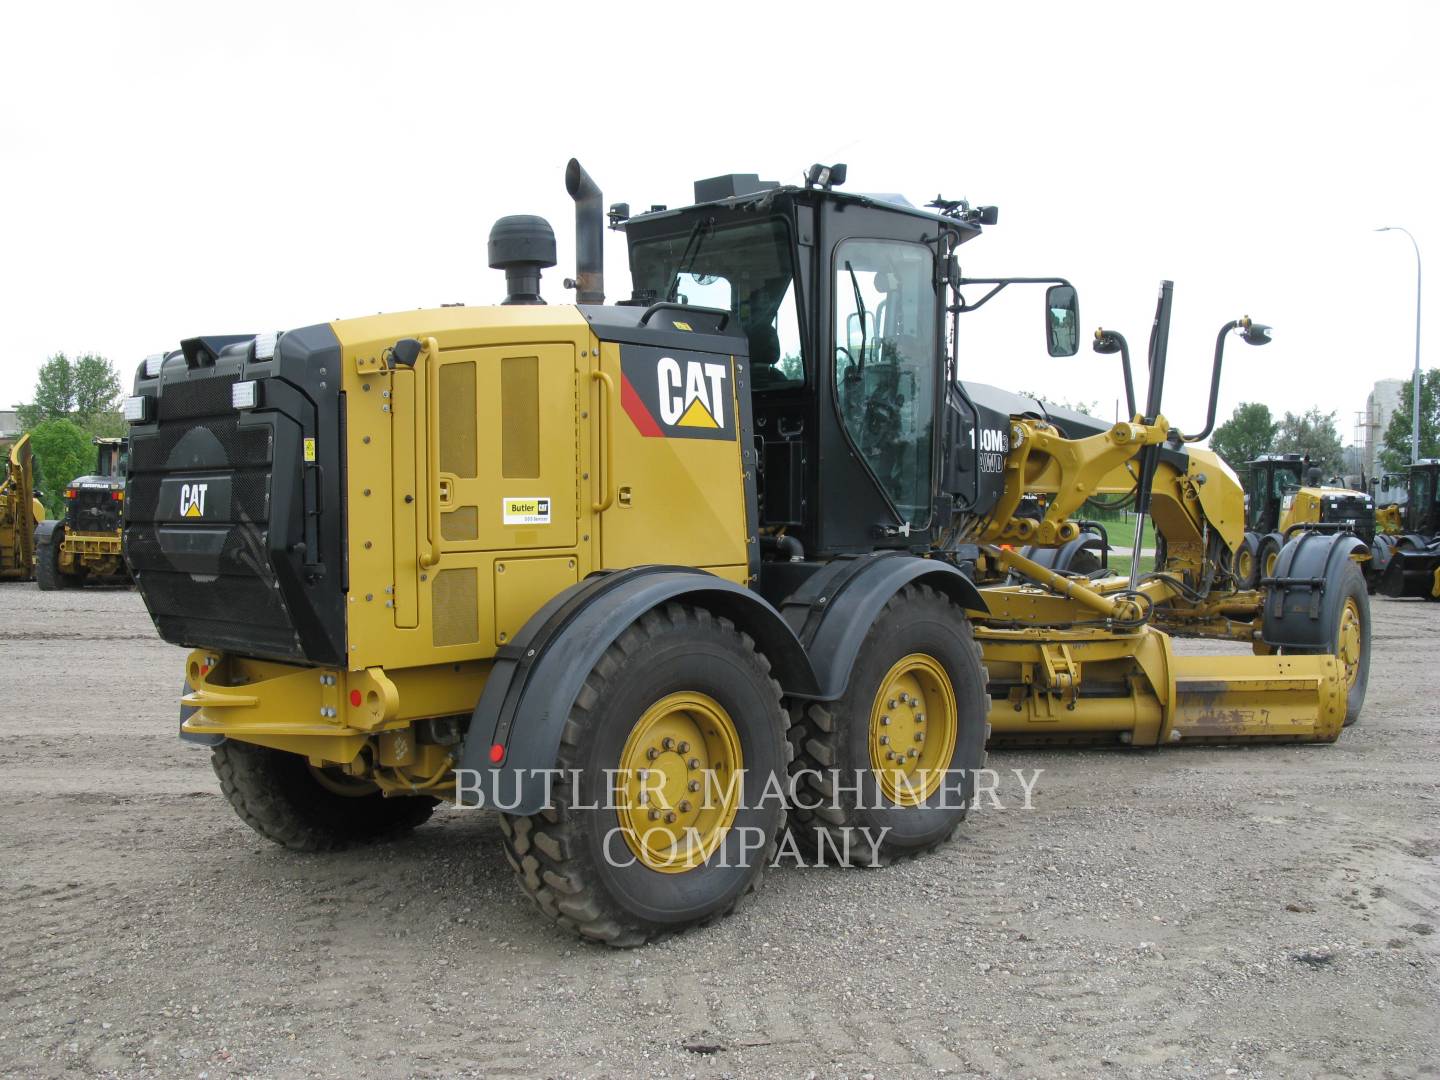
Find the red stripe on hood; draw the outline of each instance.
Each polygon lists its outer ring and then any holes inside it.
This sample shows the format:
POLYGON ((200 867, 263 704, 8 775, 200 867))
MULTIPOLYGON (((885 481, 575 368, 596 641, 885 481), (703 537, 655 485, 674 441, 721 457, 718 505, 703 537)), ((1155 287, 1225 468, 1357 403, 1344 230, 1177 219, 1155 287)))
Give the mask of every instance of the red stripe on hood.
POLYGON ((621 378, 621 403, 623 408, 642 435, 648 437, 663 437, 663 432, 652 416, 629 380, 622 371, 621 378))

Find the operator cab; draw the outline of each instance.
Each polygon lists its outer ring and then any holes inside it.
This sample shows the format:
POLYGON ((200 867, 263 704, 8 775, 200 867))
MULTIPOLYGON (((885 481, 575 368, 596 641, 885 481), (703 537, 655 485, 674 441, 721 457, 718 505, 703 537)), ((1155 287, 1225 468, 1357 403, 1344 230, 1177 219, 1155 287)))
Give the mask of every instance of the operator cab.
MULTIPOLYGON (((1039 404, 1008 394, 1001 410, 977 405, 955 380, 953 350, 947 347, 947 315, 958 311, 949 294, 960 282, 954 251, 996 219, 992 208, 973 211, 964 203, 938 203, 939 211, 920 210, 898 196, 853 194, 834 190, 844 167, 812 168, 805 187, 783 187, 748 174, 714 178, 696 183, 697 205, 675 210, 658 207, 625 221, 634 291, 630 305, 683 304, 725 312, 747 344, 755 442, 759 457, 759 524, 774 546, 776 534, 785 533, 790 557, 827 557, 888 547, 922 550, 933 546, 951 525, 955 511, 999 497, 1012 403, 1034 411, 1039 404), (994 466, 986 482, 977 482, 977 464, 983 458, 994 466)), ((1072 294, 1060 317, 1077 318, 1072 294)))

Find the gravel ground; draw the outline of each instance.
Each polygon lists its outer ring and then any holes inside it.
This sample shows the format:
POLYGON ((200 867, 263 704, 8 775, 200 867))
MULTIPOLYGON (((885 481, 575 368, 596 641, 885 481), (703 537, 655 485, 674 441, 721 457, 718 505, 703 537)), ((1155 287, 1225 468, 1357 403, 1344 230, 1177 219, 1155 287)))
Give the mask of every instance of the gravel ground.
POLYGON ((50 592, 0 585, 0 963, 0 1076, 722 1077, 1127 1076, 1403 1077, 1440 1075, 1440 784, 1436 732, 1440 695, 1440 603, 1375 601, 1376 651, 1366 714, 1335 746, 995 753, 997 769, 1043 769, 1029 812, 1013 779, 1000 787, 1009 808, 975 813, 957 841, 931 857, 885 870, 775 869, 750 904, 722 924, 635 952, 617 952, 574 942, 537 917, 512 881, 492 815, 446 811, 409 839, 339 856, 299 857, 259 841, 222 802, 205 753, 174 738, 181 651, 158 642, 136 593, 117 591, 50 592))

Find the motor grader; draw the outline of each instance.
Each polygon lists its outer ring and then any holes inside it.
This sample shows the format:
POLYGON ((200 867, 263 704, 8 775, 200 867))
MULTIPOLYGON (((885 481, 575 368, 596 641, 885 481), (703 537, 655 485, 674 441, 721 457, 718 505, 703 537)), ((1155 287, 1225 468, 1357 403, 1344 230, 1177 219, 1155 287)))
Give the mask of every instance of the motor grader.
POLYGON ((44 507, 34 488, 33 467, 33 454, 28 433, 5 448, 4 473, 0 480, 0 580, 30 580, 33 575, 34 563, 33 535, 36 523, 44 518, 44 507))
POLYGON ((1378 569, 1379 591, 1390 597, 1421 597, 1440 600, 1440 459, 1429 458, 1409 465, 1404 489, 1406 497, 1404 504, 1392 503, 1386 510, 1385 517, 1391 527, 1376 536, 1372 548, 1373 563, 1378 569))
MULTIPOLYGON (((1272 576, 1288 534, 1304 528, 1351 532, 1369 545, 1376 536, 1376 511, 1370 494, 1331 483, 1321 483, 1318 469, 1309 465, 1309 459, 1300 453, 1265 454, 1247 463, 1250 480, 1246 505, 1246 534, 1235 555, 1234 575, 1241 588, 1254 588, 1262 578, 1272 576)), ((1372 592, 1375 578, 1369 558, 1359 561, 1372 592)))
POLYGON ((119 584, 129 580, 123 556, 121 522, 125 488, 126 439, 96 436, 92 441, 96 451, 96 472, 72 479, 63 492, 64 512, 61 519, 42 521, 36 526, 34 540, 36 583, 42 591, 80 587, 88 583, 119 584))
MULTIPOLYGON (((1370 618, 1353 536, 1293 535, 1263 590, 1238 590, 1229 567, 1245 532, 1240 487, 1229 470, 1160 412, 1173 290, 1163 285, 1149 349, 1149 398, 1120 424, 1048 412, 1036 401, 961 378, 983 368, 961 348, 960 323, 1008 287, 1044 284, 1048 352, 1064 358, 1079 350, 1078 298, 1063 278, 966 278, 958 252, 997 219, 995 209, 939 200, 929 208, 840 190, 845 168, 816 166, 791 187, 739 173, 698 182, 694 206, 608 213, 628 239, 632 297, 604 304, 602 194, 574 160, 565 175, 577 212, 575 302, 546 305, 539 278, 556 260, 552 228, 534 216, 502 217, 489 235, 489 263, 507 278, 503 304, 374 315, 269 333, 194 337, 140 365, 124 411, 132 426, 125 544, 138 586, 162 638, 187 647, 181 736, 210 745, 223 792, 250 827, 290 849, 325 851, 420 825, 441 801, 499 810, 507 857, 540 910, 584 937, 629 946, 723 915, 756 884, 782 837, 824 853, 864 833, 881 863, 941 844, 964 818, 989 737, 1136 746, 1239 740, 1334 741, 1364 700, 1370 618), (1016 549, 1062 547, 1080 535, 1074 513, 1092 493, 1134 491, 1165 549, 1157 571, 1124 577, 1056 572, 1016 549), (1241 656, 1177 656, 1172 634, 1218 637, 1250 646, 1241 656)), ((1245 319, 1225 324, 1215 356, 1235 334, 1262 345, 1269 331, 1245 319)), ((1101 331, 1099 351, 1129 353, 1121 334, 1101 331)))

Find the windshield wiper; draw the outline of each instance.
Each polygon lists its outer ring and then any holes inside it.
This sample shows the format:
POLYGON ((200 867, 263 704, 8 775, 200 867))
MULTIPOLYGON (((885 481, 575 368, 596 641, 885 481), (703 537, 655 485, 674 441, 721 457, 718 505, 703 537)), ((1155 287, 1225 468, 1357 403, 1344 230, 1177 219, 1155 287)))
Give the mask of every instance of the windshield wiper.
POLYGON ((847 259, 845 266, 851 280, 853 293, 859 316, 861 335, 858 368, 862 370, 864 366, 867 341, 867 327, 868 314, 852 263, 847 259))
POLYGON ((702 234, 713 223, 711 218, 700 218, 695 224, 688 237, 674 275, 666 298, 668 302, 676 302, 680 285, 680 274, 686 271, 687 266, 693 269, 694 259, 698 256, 702 234))

